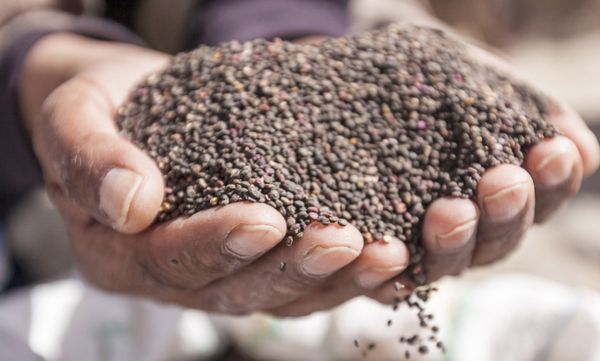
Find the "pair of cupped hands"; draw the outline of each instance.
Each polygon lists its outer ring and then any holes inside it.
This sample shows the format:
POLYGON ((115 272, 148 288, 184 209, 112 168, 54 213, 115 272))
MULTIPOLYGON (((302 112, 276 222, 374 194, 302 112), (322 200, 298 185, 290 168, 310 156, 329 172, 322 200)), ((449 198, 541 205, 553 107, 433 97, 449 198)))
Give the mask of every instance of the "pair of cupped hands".
MULTIPOLYGON (((158 300, 211 312, 238 314, 261 311, 280 316, 297 316, 328 309, 356 296, 365 295, 387 304, 408 294, 414 285, 400 275, 410 262, 407 250, 402 242, 365 244, 359 231, 350 225, 345 227, 311 224, 302 238, 289 248, 282 242, 286 229, 286 221, 276 210, 264 204, 237 203, 200 212, 191 217, 153 225, 164 194, 162 177, 154 161, 119 135, 114 119, 117 107, 126 100, 130 91, 143 77, 166 66, 170 60, 168 55, 132 45, 99 41, 65 33, 57 33, 41 38, 28 55, 20 82, 20 101, 24 121, 43 171, 50 198, 61 213, 69 233, 79 270, 93 284, 114 292, 146 296, 158 300), (279 270, 280 261, 286 261, 285 273, 279 270), (400 282, 407 287, 398 291, 395 282, 400 282)), ((560 103, 559 109, 547 119, 559 129, 562 135, 544 141, 529 150, 524 166, 502 165, 486 171, 478 187, 476 201, 449 198, 436 200, 428 209, 422 227, 422 240, 428 252, 424 263, 431 281, 501 259, 514 249, 531 226, 546 219, 578 191, 583 177, 598 169, 600 154, 597 140, 578 115, 566 105, 560 103)), ((495 66, 503 67, 502 62, 485 52, 472 48, 472 56, 495 66)))

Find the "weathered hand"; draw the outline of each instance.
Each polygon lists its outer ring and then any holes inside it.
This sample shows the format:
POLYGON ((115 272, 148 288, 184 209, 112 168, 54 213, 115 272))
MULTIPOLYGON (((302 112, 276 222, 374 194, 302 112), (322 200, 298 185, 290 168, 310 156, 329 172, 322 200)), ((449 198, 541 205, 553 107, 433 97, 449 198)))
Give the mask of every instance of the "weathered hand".
MULTIPOLYGON (((311 226, 303 238, 290 247, 280 243, 286 231, 285 219, 268 205, 238 203, 201 212, 187 219, 180 219, 151 227, 164 195, 162 176, 154 162, 138 149, 120 136, 113 120, 117 106, 123 102, 137 81, 167 64, 169 56, 133 46, 95 41, 66 34, 55 34, 42 39, 29 54, 21 86, 22 104, 37 155, 42 166, 50 197, 61 212, 68 228, 79 269, 86 278, 100 287, 122 293, 138 294, 203 310, 228 313, 244 313, 282 306, 298 298, 358 257, 363 247, 362 237, 355 228, 311 226), (281 260, 286 262, 285 273, 279 270, 281 260)), ((406 253, 393 260, 406 265, 406 253)), ((389 272, 386 279, 401 271, 394 262, 393 272, 389 272)))

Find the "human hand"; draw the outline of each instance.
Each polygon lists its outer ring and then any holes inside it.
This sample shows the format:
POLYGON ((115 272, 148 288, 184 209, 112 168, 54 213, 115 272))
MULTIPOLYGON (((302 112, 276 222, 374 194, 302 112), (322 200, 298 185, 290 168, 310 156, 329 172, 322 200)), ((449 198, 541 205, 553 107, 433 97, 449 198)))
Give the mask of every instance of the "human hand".
MULTIPOLYGON (((582 178, 596 171, 600 160, 600 153, 597 140, 579 116, 567 105, 557 101, 555 108, 547 120, 555 125, 562 135, 544 141, 530 149, 522 168, 514 165, 501 165, 488 170, 480 181, 475 202, 463 199, 445 198, 435 201, 428 209, 422 225, 422 240, 427 250, 424 266, 430 283, 444 276, 461 274, 467 268, 491 263, 500 260, 516 248, 528 229, 535 223, 540 223, 546 220, 579 190, 582 178)), ((311 304, 327 308, 340 303, 349 297, 352 291, 354 296, 365 294, 386 303, 392 303, 411 292, 414 285, 402 275, 377 287, 362 287, 354 281, 349 272, 341 274, 300 300, 305 305, 311 304), (398 291, 393 284, 397 281, 407 286, 405 290, 398 291), (354 288, 347 286, 354 283, 354 288)), ((471 57, 517 79, 516 72, 496 57, 478 48, 469 47, 471 57)), ((395 256, 384 252, 388 244, 375 243, 367 245, 363 251, 363 255, 373 252, 369 264, 382 264, 395 256)), ((289 312, 288 307, 276 311, 289 312)), ((289 307, 300 307, 296 304, 289 307)))
MULTIPOLYGON (((124 102, 136 81, 167 65, 169 56, 129 45, 101 42, 66 34, 55 34, 42 39, 29 54, 21 84, 21 101, 26 123, 45 177, 49 195, 61 213, 68 229, 79 269, 93 284, 112 291, 141 295, 207 311, 230 313, 245 313, 284 305, 296 299, 359 256, 363 243, 360 233, 354 228, 312 226, 292 248, 280 243, 286 230, 285 219, 268 205, 239 203, 201 212, 189 218, 151 226, 163 199, 164 185, 159 170, 150 158, 119 135, 113 120, 117 105, 124 102), (284 273, 279 270, 281 260, 288 264, 284 273)), ((394 262, 405 262, 407 254, 400 254, 394 262)))
MULTIPOLYGON (((278 244, 285 231, 285 222, 275 210, 260 204, 236 204, 203 212, 185 220, 177 220, 134 235, 124 235, 142 230, 152 222, 162 199, 162 181, 154 164, 137 149, 118 137, 112 119, 115 104, 121 104, 133 84, 143 76, 163 66, 167 61, 165 57, 146 50, 130 49, 132 54, 126 52, 72 68, 81 68, 47 100, 44 115, 31 125, 38 154, 44 166, 52 197, 65 216, 70 229, 81 269, 94 283, 116 291, 143 294, 163 300, 210 311, 241 313, 266 309, 281 315, 297 315, 331 307, 357 295, 367 293, 380 300, 390 300, 399 296, 386 281, 405 270, 409 255, 401 242, 367 244, 363 252, 361 235, 352 227, 343 228, 311 226, 305 237, 290 249, 278 244), (120 188, 116 200, 102 203, 103 183, 115 166, 125 166, 142 177, 133 193, 120 188), (224 242, 238 225, 255 225, 238 244, 243 250, 232 253, 224 242), (288 263, 284 274, 277 269, 281 259, 288 263), (306 272, 311 260, 315 272, 306 272), (111 224, 120 234, 103 224, 111 224)), ((544 171, 528 173, 517 167, 502 166, 487 172, 479 188, 480 198, 500 193, 499 205, 488 208, 508 210, 523 204, 517 216, 499 221, 492 220, 491 212, 468 201, 452 199, 440 200, 432 205, 426 217, 423 232, 429 252, 427 266, 432 279, 448 274, 455 274, 471 264, 472 254, 489 255, 490 261, 501 257, 514 247, 531 223, 533 215, 533 181, 542 190, 544 171)), ((532 150, 527 161, 528 169, 537 170, 549 154, 552 159, 550 177, 567 167, 567 180, 544 191, 546 205, 538 201, 536 211, 540 220, 577 190, 584 167, 589 173, 596 167, 598 156, 597 147, 581 125, 570 131, 568 123, 562 133, 570 138, 558 137, 541 144, 532 150), (572 149, 574 141, 581 150, 572 149), (556 165, 554 154, 559 149, 556 165)))

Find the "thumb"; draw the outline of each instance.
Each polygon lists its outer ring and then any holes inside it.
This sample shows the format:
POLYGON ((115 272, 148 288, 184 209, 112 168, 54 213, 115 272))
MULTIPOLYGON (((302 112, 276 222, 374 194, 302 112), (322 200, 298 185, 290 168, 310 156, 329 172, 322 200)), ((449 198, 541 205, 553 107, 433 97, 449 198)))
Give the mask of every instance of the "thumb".
POLYGON ((156 217, 163 199, 164 187, 162 176, 155 163, 139 149, 119 135, 113 120, 115 108, 109 98, 105 96, 102 87, 91 79, 81 78, 62 84, 45 102, 41 117, 34 126, 32 132, 34 147, 42 166, 47 182, 52 189, 58 189, 58 195, 54 195, 58 207, 75 206, 94 219, 123 233, 137 233, 148 227, 156 217))

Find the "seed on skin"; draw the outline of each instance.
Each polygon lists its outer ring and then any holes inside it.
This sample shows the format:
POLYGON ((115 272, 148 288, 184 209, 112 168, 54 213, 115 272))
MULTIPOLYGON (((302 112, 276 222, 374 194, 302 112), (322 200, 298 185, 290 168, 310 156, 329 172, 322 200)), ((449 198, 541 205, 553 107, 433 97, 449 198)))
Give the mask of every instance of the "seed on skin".
POLYGON ((371 344, 368 344, 367 348, 370 352, 371 351, 376 347, 375 343, 370 343, 371 344))
POLYGON ((405 288, 405 286, 401 283, 397 281, 395 282, 394 283, 394 288, 396 292, 399 292, 405 288))
POLYGON ((286 236, 285 241, 286 246, 292 246, 294 239, 292 236, 286 236))
POLYGON ((390 235, 384 235, 382 239, 384 243, 389 243, 393 241, 394 239, 394 237, 390 235))
POLYGON ((279 268, 281 272, 285 272, 287 266, 286 262, 282 261, 281 260, 279 268))
POLYGON ((357 348, 361 347, 359 346, 359 342, 356 338, 354 341, 354 346, 357 348))

